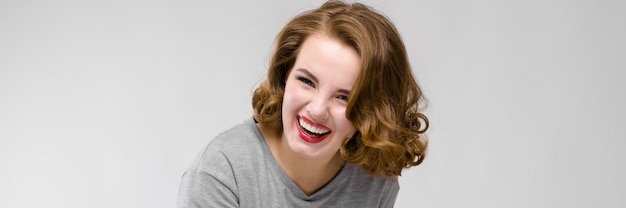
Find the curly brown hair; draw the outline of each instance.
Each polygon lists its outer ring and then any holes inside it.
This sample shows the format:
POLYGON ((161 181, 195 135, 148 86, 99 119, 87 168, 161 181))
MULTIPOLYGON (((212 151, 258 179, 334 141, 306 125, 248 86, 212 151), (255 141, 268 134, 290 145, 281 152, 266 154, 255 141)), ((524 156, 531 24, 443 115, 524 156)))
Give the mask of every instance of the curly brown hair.
POLYGON ((357 129, 357 133, 351 138, 345 140, 339 151, 343 159, 350 163, 357 164, 370 174, 382 176, 400 176, 403 168, 407 168, 421 164, 426 154, 427 140, 424 133, 429 128, 429 122, 426 116, 420 112, 426 103, 421 90, 415 80, 408 59, 405 47, 395 27, 387 18, 365 5, 357 3, 348 4, 341 1, 328 1, 319 8, 302 13, 289 22, 277 36, 275 49, 269 66, 267 78, 253 93, 252 103, 254 110, 254 118, 263 126, 273 130, 278 134, 282 133, 282 123, 281 112, 286 79, 296 60, 299 48, 307 37, 315 33, 323 32, 342 41, 356 50, 362 61, 362 68, 350 96, 347 107, 346 116, 357 129))

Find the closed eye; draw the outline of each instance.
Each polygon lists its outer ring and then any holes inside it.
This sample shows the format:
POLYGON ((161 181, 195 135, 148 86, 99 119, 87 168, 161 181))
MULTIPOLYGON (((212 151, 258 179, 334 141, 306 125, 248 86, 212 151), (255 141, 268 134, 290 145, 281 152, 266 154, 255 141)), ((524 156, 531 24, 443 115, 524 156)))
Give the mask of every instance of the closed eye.
POLYGON ((315 88, 315 84, 309 79, 304 77, 297 77, 297 79, 303 83, 312 87, 315 88))

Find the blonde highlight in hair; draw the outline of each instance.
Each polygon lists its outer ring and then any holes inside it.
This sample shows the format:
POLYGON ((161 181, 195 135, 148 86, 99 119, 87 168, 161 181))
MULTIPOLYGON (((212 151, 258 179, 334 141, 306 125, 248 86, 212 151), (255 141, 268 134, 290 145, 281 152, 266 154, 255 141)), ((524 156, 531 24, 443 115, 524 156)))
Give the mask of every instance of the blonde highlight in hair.
POLYGON ((286 78, 294 64, 300 47, 306 38, 315 33, 325 33, 353 47, 361 56, 362 68, 351 93, 346 112, 346 116, 358 130, 352 138, 347 138, 340 149, 341 156, 348 162, 358 165, 370 174, 384 176, 399 176, 403 168, 420 165, 426 155, 427 141, 424 133, 428 129, 429 121, 420 108, 426 105, 421 91, 413 76, 404 44, 392 23, 385 17, 366 6, 358 3, 349 4, 339 1, 328 1, 319 8, 299 15, 289 22, 277 36, 275 49, 269 66, 267 79, 254 92, 252 102, 254 110, 254 118, 262 125, 279 134, 283 132, 281 114, 286 78))

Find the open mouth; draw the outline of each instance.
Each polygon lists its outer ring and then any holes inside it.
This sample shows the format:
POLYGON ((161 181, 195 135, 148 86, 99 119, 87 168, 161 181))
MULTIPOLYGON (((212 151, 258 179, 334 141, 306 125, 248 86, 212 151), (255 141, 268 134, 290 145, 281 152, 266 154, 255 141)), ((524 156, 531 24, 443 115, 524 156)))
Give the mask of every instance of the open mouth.
POLYGON ((316 124, 308 119, 300 116, 297 117, 300 137, 306 141, 313 143, 321 142, 323 140, 331 133, 330 129, 322 125, 318 124, 316 124))

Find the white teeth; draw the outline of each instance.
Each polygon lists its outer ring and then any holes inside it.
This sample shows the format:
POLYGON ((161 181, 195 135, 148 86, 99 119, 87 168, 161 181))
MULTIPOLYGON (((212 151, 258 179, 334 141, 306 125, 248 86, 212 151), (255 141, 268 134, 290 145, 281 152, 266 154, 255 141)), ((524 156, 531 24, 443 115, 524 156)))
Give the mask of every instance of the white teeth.
POLYGON ((299 119, 299 123, 301 126, 302 127, 308 131, 318 134, 324 134, 329 132, 331 130, 326 129, 322 129, 312 126, 307 123, 301 118, 299 119))

